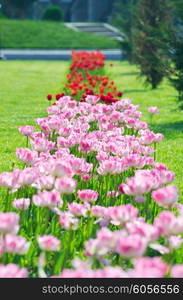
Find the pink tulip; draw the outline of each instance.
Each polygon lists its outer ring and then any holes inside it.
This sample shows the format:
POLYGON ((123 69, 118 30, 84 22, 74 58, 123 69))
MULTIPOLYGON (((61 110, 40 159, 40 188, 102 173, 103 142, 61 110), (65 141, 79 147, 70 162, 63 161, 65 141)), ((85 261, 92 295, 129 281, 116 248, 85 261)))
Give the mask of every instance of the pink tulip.
POLYGON ((40 249, 42 249, 44 251, 58 251, 60 248, 60 240, 59 240, 55 237, 51 235, 45 235, 43 236, 39 236, 38 238, 38 242, 40 249))
POLYGON ((164 211, 160 213, 158 217, 156 217, 154 223, 155 227, 159 230, 160 235, 169 236, 183 233, 183 220, 182 216, 180 216, 176 217, 172 212, 168 211, 164 211))
POLYGON ((146 179, 145 176, 134 176, 136 177, 127 178, 126 180, 127 184, 123 187, 125 194, 130 195, 136 196, 140 196, 144 194, 149 192, 152 188, 152 181, 147 177, 146 179))
POLYGON ((64 212, 60 213, 60 215, 59 222, 61 226, 62 227, 67 230, 76 230, 78 227, 78 219, 76 218, 74 218, 73 214, 72 214, 69 212, 64 212))
POLYGON ((26 136, 30 137, 34 131, 35 128, 32 126, 27 125, 25 126, 21 126, 18 128, 19 132, 26 136))
POLYGON ((102 243, 97 239, 89 239, 85 244, 85 255, 88 256, 92 257, 96 257, 100 258, 103 257, 109 253, 111 249, 110 250, 110 245, 107 243, 102 243))
POLYGON ((76 186, 77 183, 76 182, 74 179, 67 177, 61 177, 63 178, 56 179, 55 183, 55 187, 57 191, 58 191, 62 194, 69 194, 74 193, 76 186))
POLYGON ((90 205, 88 203, 80 204, 79 204, 75 202, 71 203, 70 204, 69 202, 68 207, 69 212, 75 216, 82 216, 87 217, 87 213, 88 214, 90 209, 90 205))
POLYGON ((130 277, 155 278, 161 278, 165 277, 168 270, 168 265, 164 262, 160 259, 162 258, 156 257, 151 258, 149 257, 145 257, 141 258, 137 258, 134 263, 134 270, 130 271, 129 274, 130 277))
POLYGON ((127 232, 128 230, 129 234, 138 234, 138 235, 143 237, 146 238, 147 241, 150 242, 158 240, 160 235, 159 232, 159 231, 156 227, 151 224, 145 223, 144 220, 141 220, 137 219, 136 221, 127 223, 126 226, 127 232))
POLYGON ((14 199, 13 203, 13 207, 16 209, 21 210, 27 210, 29 208, 30 204, 30 199, 28 198, 21 198, 19 199, 14 199))
POLYGON ((47 139, 39 137, 37 137, 32 140, 31 141, 31 145, 34 151, 41 152, 46 152, 54 149, 54 145, 56 144, 53 143, 48 141, 47 139))
POLYGON ((16 154, 19 160, 20 160, 27 164, 32 165, 37 158, 38 157, 37 152, 35 152, 25 148, 20 148, 18 149, 17 147, 16 152, 16 154))
POLYGON ((33 199, 33 203, 37 206, 43 207, 47 207, 51 208, 59 206, 59 207, 62 206, 63 202, 61 198, 60 197, 60 193, 56 191, 53 190, 51 191, 38 192, 38 194, 33 196, 32 201, 33 199))
POLYGON ((26 269, 24 268, 19 268, 19 266, 15 264, 8 264, 6 265, 0 264, 0 278, 24 278, 28 277, 28 273, 26 269))
POLYGON ((130 235, 128 236, 123 237, 117 242, 116 251, 122 256, 128 258, 136 258, 142 256, 143 256, 147 246, 147 242, 146 239, 138 235, 130 235))
POLYGON ((44 189, 48 190, 52 190, 54 186, 55 179, 50 175, 46 176, 47 175, 42 175, 36 179, 33 185, 34 186, 38 189, 40 190, 44 189))
POLYGON ((30 242, 27 242, 25 238, 20 236, 16 236, 11 234, 8 234, 5 236, 4 243, 5 252, 16 254, 26 254, 28 251, 30 246, 30 242))
POLYGON ((168 186, 164 188, 162 188, 152 192, 152 197, 158 205, 163 207, 166 208, 172 207, 178 200, 178 194, 177 187, 175 186, 168 186))
POLYGON ((99 218, 104 218, 104 217, 107 212, 107 208, 102 206, 92 206, 91 209, 91 214, 96 217, 99 218))
POLYGON ((86 102, 90 104, 96 104, 100 99, 101 98, 94 96, 96 95, 88 95, 86 98, 86 102))
POLYGON ((1 186, 12 189, 16 189, 18 186, 18 182, 21 171, 19 170, 15 170, 12 172, 4 172, 0 174, 0 186, 1 186))
POLYGON ((39 173, 37 169, 35 168, 26 168, 24 169, 19 172, 19 176, 17 182, 18 187, 21 188, 19 187, 29 186, 34 183, 34 182, 37 178, 39 175, 39 173))
POLYGON ((150 106, 148 109, 149 113, 153 114, 154 115, 159 113, 159 109, 156 107, 150 106))
POLYGON ((96 201, 98 198, 98 192, 91 190, 78 190, 77 193, 78 196, 81 201, 86 202, 96 202, 96 201))
POLYGON ((11 233, 16 234, 18 232, 19 228, 19 215, 15 213, 11 212, 4 213, 0 212, 0 233, 5 234, 7 233, 11 233))
POLYGON ((118 225, 123 225, 130 221, 132 221, 136 219, 138 214, 138 209, 134 207, 130 204, 127 204, 125 205, 116 206, 112 207, 108 207, 105 212, 105 218, 111 220, 111 223, 118 225))
POLYGON ((168 239, 169 246, 170 250, 173 250, 179 248, 183 243, 183 238, 180 236, 170 236, 168 239))
POLYGON ((181 264, 179 265, 173 265, 171 269, 171 277, 174 278, 183 278, 183 265, 181 264))

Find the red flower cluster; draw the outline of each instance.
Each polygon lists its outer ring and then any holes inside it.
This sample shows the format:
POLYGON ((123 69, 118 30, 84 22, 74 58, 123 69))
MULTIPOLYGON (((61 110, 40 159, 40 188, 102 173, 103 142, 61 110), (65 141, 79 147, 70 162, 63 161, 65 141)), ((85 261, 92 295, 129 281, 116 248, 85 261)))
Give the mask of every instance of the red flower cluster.
POLYGON ((79 68, 80 71, 81 69, 86 70, 94 70, 97 68, 103 68, 104 66, 105 57, 104 57, 103 53, 98 51, 96 52, 92 52, 80 51, 78 52, 72 51, 72 63, 70 69, 72 72, 76 70, 77 73, 79 68))
MULTIPOLYGON (((123 92, 117 90, 117 88, 113 81, 108 76, 104 76, 105 57, 102 53, 98 51, 94 52, 90 52, 82 51, 78 52, 72 51, 72 63, 70 67, 70 72, 67 76, 68 81, 65 85, 65 94, 72 96, 76 99, 84 103, 86 98, 89 95, 95 95, 99 97, 101 101, 107 104, 112 104, 110 103, 116 102, 123 96, 123 92)), ((58 100, 64 93, 56 95, 56 100, 58 100)), ((48 100, 51 100, 48 94, 48 100)))

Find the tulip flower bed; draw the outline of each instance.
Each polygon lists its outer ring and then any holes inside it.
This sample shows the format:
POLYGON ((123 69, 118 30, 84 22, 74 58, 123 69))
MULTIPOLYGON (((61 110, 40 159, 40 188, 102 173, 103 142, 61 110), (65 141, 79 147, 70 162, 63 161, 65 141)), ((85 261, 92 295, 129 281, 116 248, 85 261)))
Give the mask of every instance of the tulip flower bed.
MULTIPOLYGON (((0 214, 0 277, 117 277, 183 277, 183 261, 181 253, 183 226, 183 205, 178 202, 178 189, 173 185, 174 173, 163 164, 156 161, 157 144, 163 139, 163 134, 151 132, 147 123, 141 120, 142 115, 137 106, 132 104, 131 100, 126 98, 105 102, 96 90, 101 86, 101 81, 94 88, 93 92, 86 90, 85 80, 89 81, 90 73, 84 81, 77 78, 77 71, 72 67, 67 88, 76 91, 79 99, 73 99, 74 95, 60 95, 55 103, 47 108, 48 116, 36 119, 35 126, 21 126, 18 131, 26 137, 27 148, 16 148, 16 154, 25 167, 0 174, 0 185, 7 193, 3 200, 3 210, 0 214), (85 89, 85 96, 80 99, 80 83, 85 89), (70 86, 73 82, 78 81, 77 89, 70 86)), ((103 72, 103 65, 89 71, 92 72, 103 72)), ((150 107, 149 112, 153 114, 158 113, 157 108, 150 107)), ((107 97, 105 89, 102 95, 107 97)))
MULTIPOLYGON (((81 102, 85 102, 88 95, 94 95, 106 104, 109 104, 117 102, 123 94, 123 92, 117 90, 117 86, 115 85, 113 80, 110 80, 110 78, 104 74, 105 58, 102 52, 81 52, 83 51, 78 52, 72 51, 72 63, 70 67, 70 72, 67 76, 68 81, 65 85, 64 92, 66 93, 56 94, 56 100, 60 99, 64 94, 73 96, 74 97, 81 102)), ((52 100, 52 95, 48 95, 48 100, 52 100)))

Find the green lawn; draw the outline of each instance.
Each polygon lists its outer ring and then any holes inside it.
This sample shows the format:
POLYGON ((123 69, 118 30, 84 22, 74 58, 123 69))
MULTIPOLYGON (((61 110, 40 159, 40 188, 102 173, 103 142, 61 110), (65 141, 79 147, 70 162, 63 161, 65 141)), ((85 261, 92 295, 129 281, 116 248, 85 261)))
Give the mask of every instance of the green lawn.
POLYGON ((82 32, 77 32, 66 27, 61 23, 57 22, 35 21, 22 21, 2 19, 0 22, 0 30, 1 48, 10 48, 14 49, 19 48, 59 49, 110 49, 119 48, 118 42, 103 36, 99 36, 82 32))
MULTIPOLYGON (((16 147, 25 147, 25 138, 18 133, 17 126, 28 124, 34 124, 34 119, 46 115, 45 110, 48 104, 44 97, 49 93, 55 94, 60 91, 66 79, 66 74, 68 70, 68 63, 64 62, 47 62, 31 61, 27 62, 17 61, 0 61, 0 80, 1 84, 0 95, 0 118, 1 122, 0 131, 0 172, 10 170, 13 160, 18 165, 15 154, 16 147)), ((142 81, 137 78, 138 72, 136 66, 131 66, 126 62, 114 62, 112 69, 107 62, 106 72, 113 79, 114 79, 119 89, 125 90, 124 97, 132 98, 134 104, 140 104, 140 109, 144 114, 143 119, 149 122, 149 115, 147 111, 148 106, 158 106, 160 110, 160 114, 155 116, 151 127, 154 131, 163 133, 165 136, 164 140, 158 145, 157 154, 158 161, 166 164, 170 170, 174 171, 176 175, 176 180, 175 182, 178 186, 180 191, 183 191, 183 170, 182 166, 183 156, 183 112, 178 110, 178 105, 176 101, 176 91, 170 86, 166 80, 163 83, 158 89, 153 91, 148 88, 144 88, 142 81)))

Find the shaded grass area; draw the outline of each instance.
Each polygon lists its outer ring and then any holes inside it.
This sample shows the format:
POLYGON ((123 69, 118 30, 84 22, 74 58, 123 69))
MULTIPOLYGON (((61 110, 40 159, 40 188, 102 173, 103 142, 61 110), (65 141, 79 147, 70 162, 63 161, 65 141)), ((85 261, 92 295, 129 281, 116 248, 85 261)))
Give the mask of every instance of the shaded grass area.
POLYGON ((10 20, 2 19, 0 22, 1 46, 3 48, 10 48, 14 49, 19 48, 24 48, 55 49, 110 49, 119 48, 118 42, 113 40, 106 37, 96 35, 82 32, 77 32, 66 27, 62 23, 56 22, 39 21, 19 20, 10 20))
POLYGON ((46 110, 48 103, 46 99, 47 94, 51 93, 55 94, 61 91, 61 88, 65 81, 65 74, 68 68, 68 63, 53 61, 55 62, 33 61, 0 61, 0 81, 1 85, 0 90, 0 172, 10 170, 13 163, 17 166, 20 164, 16 158, 15 151, 17 147, 25 147, 27 139, 18 132, 18 126, 25 125, 35 125, 33 119, 47 115, 46 110))
POLYGON ((156 132, 160 132, 164 134, 164 140, 158 144, 157 151, 157 158, 158 162, 165 163, 169 169, 174 171, 176 175, 175 183, 179 188, 180 194, 183 195, 183 167, 182 169, 183 161, 183 111, 178 110, 178 104, 176 100, 177 94, 174 88, 173 88, 166 79, 156 90, 152 90, 148 87, 144 87, 142 79, 138 78, 138 70, 136 66, 130 65, 126 62, 114 62, 112 68, 108 66, 106 69, 109 76, 114 79, 119 89, 124 91, 124 97, 132 99, 134 104, 139 104, 139 110, 142 111, 144 120, 150 123, 150 128, 156 132), (149 114, 147 110, 149 106, 158 106, 160 113, 153 118, 152 123, 150 120, 149 114))

